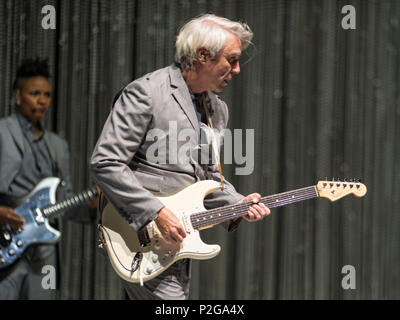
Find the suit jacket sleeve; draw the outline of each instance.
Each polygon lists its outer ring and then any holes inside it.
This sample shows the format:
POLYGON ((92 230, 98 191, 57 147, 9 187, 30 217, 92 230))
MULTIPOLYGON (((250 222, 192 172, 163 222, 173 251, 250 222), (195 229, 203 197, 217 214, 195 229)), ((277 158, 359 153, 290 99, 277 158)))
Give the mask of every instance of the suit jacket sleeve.
POLYGON ((14 141, 10 133, 7 129, 7 125, 5 120, 0 120, 0 166, 1 164, 0 173, 0 193, 6 194, 11 183, 13 179, 18 172, 20 167, 20 161, 17 161, 20 151, 14 141))
POLYGON ((129 165, 144 138, 152 118, 152 100, 146 82, 135 81, 123 90, 121 95, 116 101, 106 122, 93 152, 90 165, 93 178, 106 197, 132 227, 136 232, 150 221, 156 218, 158 213, 164 206, 153 194, 144 188, 135 176, 129 165))

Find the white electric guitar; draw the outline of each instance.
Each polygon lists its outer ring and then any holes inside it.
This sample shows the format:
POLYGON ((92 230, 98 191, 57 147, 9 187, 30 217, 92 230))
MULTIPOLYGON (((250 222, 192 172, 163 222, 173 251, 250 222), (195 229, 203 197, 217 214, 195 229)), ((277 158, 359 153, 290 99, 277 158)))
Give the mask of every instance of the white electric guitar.
MULTIPOLYGON (((217 224, 246 215, 252 203, 248 202, 207 210, 203 206, 204 197, 209 194, 220 189, 220 183, 212 180, 205 180, 194 184, 171 196, 157 198, 179 218, 187 234, 182 243, 178 244, 165 241, 153 220, 137 233, 132 228, 110 203, 106 205, 102 213, 101 222, 99 226, 101 246, 106 249, 113 267, 118 275, 127 281, 141 284, 157 276, 178 260, 186 258, 199 259, 209 259, 215 257, 221 250, 220 245, 207 245, 200 239, 199 230, 211 227, 217 224)), ((340 182, 336 181, 320 181, 317 185, 264 197, 260 201, 270 208, 277 207, 317 197, 324 197, 335 201, 349 194, 361 197, 368 191, 365 185, 357 181, 340 182)))

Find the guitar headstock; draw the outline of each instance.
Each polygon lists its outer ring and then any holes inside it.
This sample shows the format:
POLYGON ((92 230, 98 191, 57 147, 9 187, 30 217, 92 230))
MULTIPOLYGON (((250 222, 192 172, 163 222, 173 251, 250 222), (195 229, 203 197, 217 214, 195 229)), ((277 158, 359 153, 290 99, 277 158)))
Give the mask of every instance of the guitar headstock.
POLYGON ((344 181, 336 181, 333 179, 330 181, 319 181, 316 187, 320 197, 325 197, 332 201, 335 201, 341 198, 350 194, 353 194, 358 197, 362 197, 366 194, 367 190, 366 186, 357 179, 347 179, 344 181))

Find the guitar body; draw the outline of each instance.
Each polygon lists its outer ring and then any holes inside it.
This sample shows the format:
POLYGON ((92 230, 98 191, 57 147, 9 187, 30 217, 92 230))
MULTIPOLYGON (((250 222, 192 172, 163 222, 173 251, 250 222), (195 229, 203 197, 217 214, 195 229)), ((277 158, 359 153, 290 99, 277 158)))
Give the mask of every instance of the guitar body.
POLYGON ((21 257, 24 251, 32 244, 47 243, 54 243, 58 241, 60 233, 49 225, 48 221, 41 213, 39 209, 55 203, 56 199, 56 191, 61 179, 55 177, 51 177, 43 180, 23 199, 23 203, 14 209, 19 214, 25 219, 25 225, 22 231, 13 233, 6 230, 0 230, 0 270, 4 269, 12 264, 21 257))
POLYGON ((184 258, 201 259, 209 259, 215 257, 220 251, 220 245, 209 245, 204 243, 200 238, 199 231, 193 228, 190 218, 191 214, 206 210, 203 204, 204 197, 210 193, 220 189, 220 183, 210 180, 205 180, 194 184, 171 196, 167 197, 157 197, 161 202, 176 215, 185 229, 187 236, 180 245, 166 242, 163 238, 154 221, 148 224, 141 232, 137 233, 132 228, 110 203, 107 204, 102 213, 102 224, 100 227, 100 238, 107 252, 114 269, 119 276, 128 281, 136 283, 152 279, 160 274, 176 261, 184 258), (142 253, 140 264, 137 269, 133 271, 132 265, 138 252, 142 253), (143 248, 139 239, 143 231, 146 235, 148 242, 143 248))

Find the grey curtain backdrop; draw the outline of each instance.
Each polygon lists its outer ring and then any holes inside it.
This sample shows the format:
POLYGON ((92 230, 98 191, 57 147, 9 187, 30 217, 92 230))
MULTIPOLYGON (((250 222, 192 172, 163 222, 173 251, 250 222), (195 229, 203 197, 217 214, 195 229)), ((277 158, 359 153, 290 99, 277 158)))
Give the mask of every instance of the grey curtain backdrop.
MULTIPOLYGON (((333 203, 323 197, 273 210, 270 216, 258 223, 243 222, 236 232, 229 234, 219 226, 201 232, 204 242, 221 244, 222 252, 215 259, 193 262, 191 292, 191 299, 400 299, 400 196, 400 127, 399 83, 400 73, 400 2, 396 0, 286 0, 238 1, 199 0, 195 1, 117 0, 110 1, 92 0, 0 0, 0 75, 0 117, 12 113, 11 88, 17 65, 23 58, 38 56, 49 58, 54 89, 53 103, 45 122, 47 128, 64 136, 70 145, 72 178, 76 192, 91 185, 88 163, 92 150, 106 118, 116 92, 135 78, 171 63, 174 55, 174 40, 180 26, 198 14, 208 12, 248 22, 255 34, 254 45, 243 58, 241 72, 222 95, 230 107, 230 129, 254 129, 254 171, 249 175, 235 175, 236 164, 224 164, 223 172, 242 194, 256 192, 267 195, 311 185, 324 178, 360 177, 369 189, 364 199, 350 196, 333 203), (42 7, 49 4, 55 7, 57 15, 56 30, 42 29, 42 7), (356 10, 356 30, 342 29, 342 8, 352 4, 356 10), (354 266, 357 288, 345 290, 341 284, 345 275, 341 269, 347 265, 354 266)), ((97 247, 97 226, 68 222, 63 225, 62 240, 61 299, 125 299, 122 287, 108 260, 97 247)))

